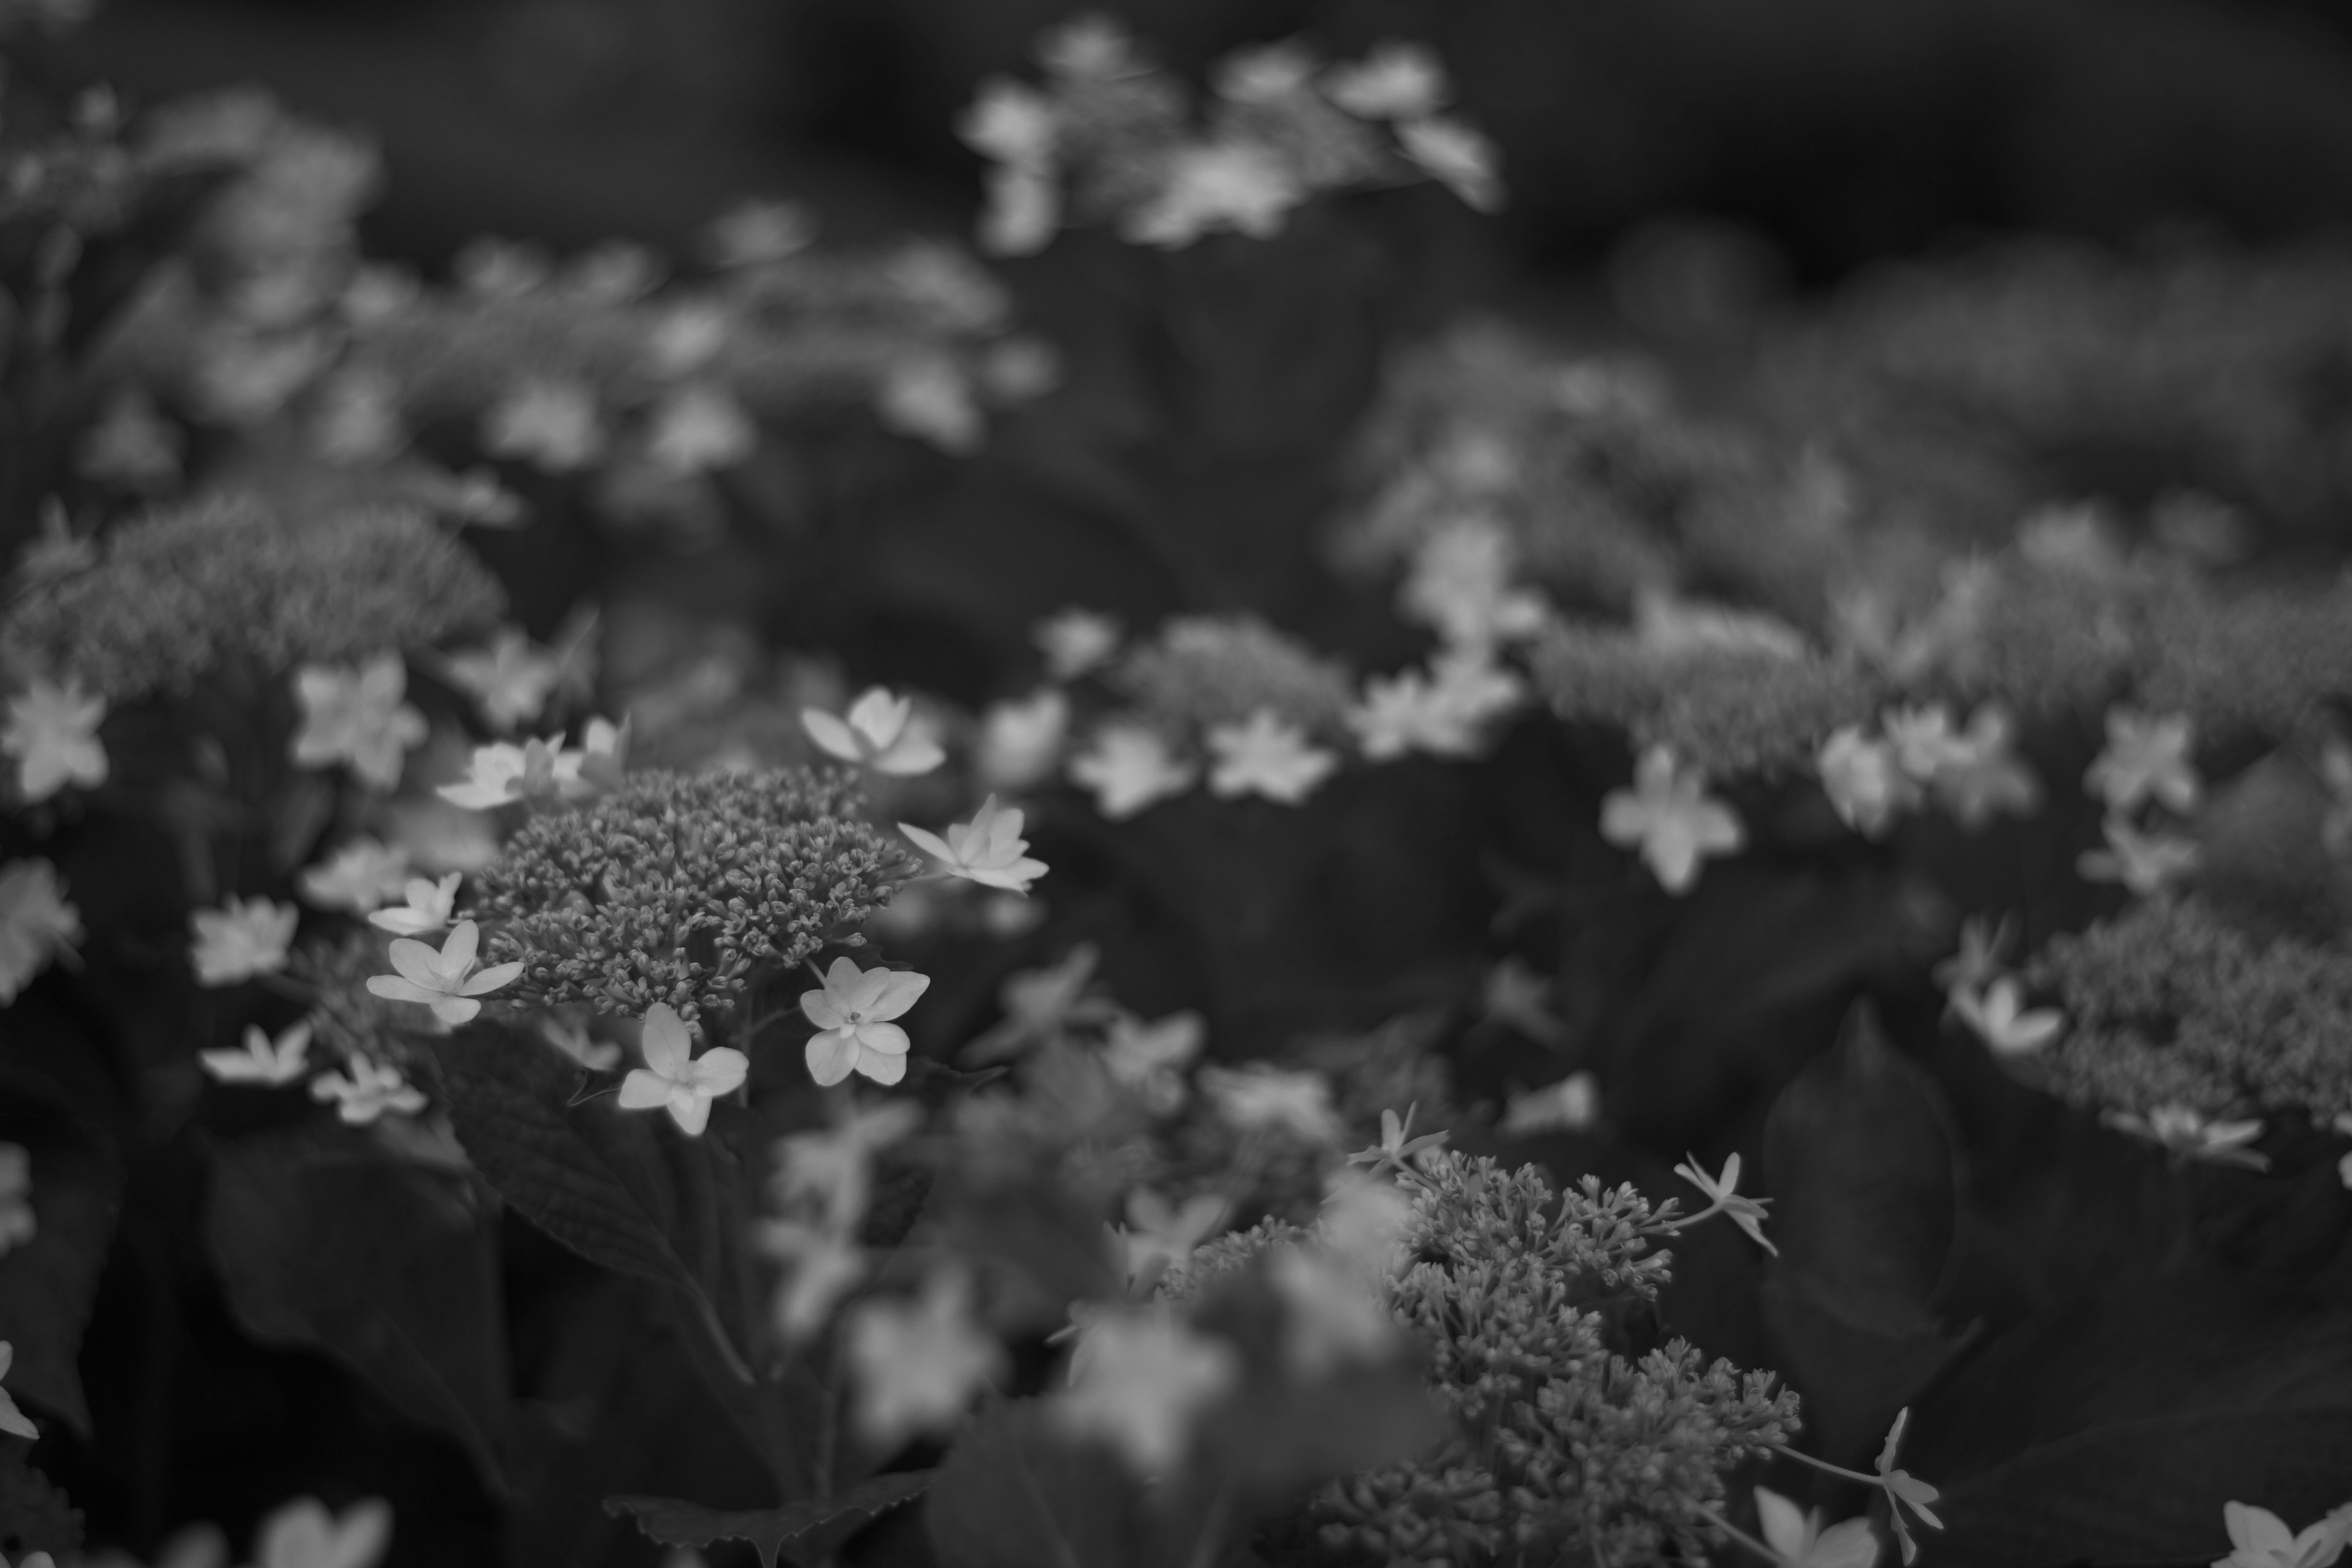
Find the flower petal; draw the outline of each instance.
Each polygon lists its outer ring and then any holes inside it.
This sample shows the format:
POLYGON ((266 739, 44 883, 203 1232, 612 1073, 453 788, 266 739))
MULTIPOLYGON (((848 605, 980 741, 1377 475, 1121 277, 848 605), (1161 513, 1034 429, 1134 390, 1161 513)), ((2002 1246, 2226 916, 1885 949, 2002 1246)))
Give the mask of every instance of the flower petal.
POLYGON ((952 867, 958 863, 961 858, 953 848, 938 836, 921 828, 904 823, 899 823, 899 830, 927 854, 952 867))
POLYGON ((369 977, 366 985, 371 994, 384 999, 429 1005, 442 1000, 446 993, 419 984, 404 977, 379 975, 369 977))
POLYGON ((802 993, 798 1001, 803 1015, 822 1030, 837 1030, 849 1024, 848 1015, 830 990, 814 990, 802 993))
POLYGON ((461 987, 462 994, 468 996, 479 996, 500 989, 519 977, 523 968, 522 961, 513 961, 484 969, 467 979, 461 987))
POLYGON ((883 970, 876 972, 881 978, 876 986, 874 1002, 865 1010, 867 1017, 877 1021, 898 1017, 907 1012, 924 993, 930 983, 929 976, 920 973, 883 970))
POLYGON ((625 1110, 646 1110, 667 1104, 673 1086, 669 1080, 652 1071, 643 1068, 635 1068, 626 1075, 618 1091, 618 1104, 625 1110))
POLYGON ((805 708, 800 715, 803 730, 819 749, 840 760, 856 763, 864 754, 857 735, 837 716, 815 708, 805 708))
POLYGON ((445 941, 440 954, 442 967, 454 982, 470 969, 478 957, 479 945, 479 928, 476 921, 468 920, 457 922, 445 941))
POLYGON ((853 1032, 862 1052, 903 1057, 908 1052, 911 1044, 904 1029, 895 1024, 885 1022, 870 1022, 856 1026, 853 1032))
POLYGON ((438 953, 427 943, 403 937, 389 943, 388 957, 394 968, 404 977, 416 986, 438 994, 446 994, 450 988, 445 978, 438 953))
POLYGON ((856 1070, 883 1086, 892 1086, 903 1080, 908 1069, 908 1058, 903 1055, 888 1055, 861 1050, 856 1060, 856 1070))
POLYGON ((707 1052, 692 1063, 688 1077, 698 1090, 708 1097, 730 1094, 744 1082, 748 1075, 748 1058, 743 1053, 730 1047, 718 1047, 707 1052))
POLYGON ((431 1009, 436 1018, 446 1024, 455 1026, 472 1021, 480 1013, 480 1003, 468 997, 457 996, 446 996, 433 1002, 431 1009))
POLYGON ((849 1076, 860 1055, 856 1041, 844 1031, 827 1031, 812 1037, 805 1047, 805 1060, 812 1078, 819 1086, 827 1087, 839 1083, 849 1076))
POLYGON ((665 1079, 677 1082, 685 1078, 691 1051, 691 1034, 680 1016, 668 1004, 657 1003, 649 1007, 644 1016, 640 1047, 647 1067, 665 1079))
POLYGON ((674 1091, 668 1098, 667 1109, 679 1129, 688 1136, 699 1136, 707 1126, 712 1106, 709 1099, 690 1089, 682 1088, 674 1091))

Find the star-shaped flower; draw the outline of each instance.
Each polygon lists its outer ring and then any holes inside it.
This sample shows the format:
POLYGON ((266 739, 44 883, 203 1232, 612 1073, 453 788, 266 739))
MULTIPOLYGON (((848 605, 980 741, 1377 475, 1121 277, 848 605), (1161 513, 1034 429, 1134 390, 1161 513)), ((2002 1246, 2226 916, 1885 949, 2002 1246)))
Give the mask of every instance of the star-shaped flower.
POLYGON ((1759 1486, 1754 1489, 1762 1535, 1778 1557, 1781 1568, 1874 1568, 1880 1546, 1867 1519, 1849 1520, 1823 1530, 1822 1510, 1805 1513, 1792 1500, 1759 1486))
POLYGON ((1591 1127, 1599 1117, 1599 1089, 1597 1078, 1589 1071, 1578 1071, 1552 1085, 1510 1096, 1499 1131, 1507 1135, 1523 1136, 1554 1131, 1580 1131, 1591 1127))
POLYGON ((482 811, 520 801, 545 801, 577 793, 587 756, 583 752, 562 750, 561 731, 548 740, 531 739, 520 746, 499 742, 474 749, 467 779, 439 787, 436 793, 445 800, 464 809, 482 811))
POLYGON ((562 661, 551 651, 536 647, 520 628, 508 626, 498 631, 487 647, 453 655, 442 661, 442 671, 450 683, 474 699, 489 726, 499 733, 510 732, 517 725, 539 719, 563 678, 562 661))
POLYGON ((450 871, 436 882, 424 879, 411 879, 404 886, 405 903, 401 907, 380 910, 368 916, 369 924, 399 936, 415 937, 444 929, 453 919, 456 894, 463 877, 461 872, 450 871))
POLYGON ((411 1117, 425 1108, 427 1098, 407 1081, 396 1067, 378 1064, 363 1054, 354 1053, 344 1062, 342 1071, 331 1071, 312 1080, 310 1092, 320 1102, 335 1101, 340 1120, 350 1125, 371 1125, 386 1112, 411 1117))
POLYGON ((1937 796, 1969 830, 1976 830, 2002 810, 2020 816, 2030 814, 2040 802, 2040 787, 2034 774, 2012 751, 2012 724, 2007 712, 1997 705, 1988 703, 1975 710, 1968 729, 1955 736, 1947 757, 1929 781, 1937 796))
POLYGON ((468 919, 455 925, 438 952, 423 942, 403 938, 391 942, 387 954, 397 974, 369 977, 367 989, 379 998, 428 1005, 436 1018, 449 1026, 463 1025, 477 1016, 481 1009, 478 998, 509 984, 520 974, 523 965, 519 960, 474 972, 480 940, 478 923, 468 919))
POLYGON ((1159 731, 1139 722, 1114 721, 1096 730, 1087 748, 1071 758, 1067 771, 1072 780, 1094 794, 1098 810, 1108 819, 1118 821, 1131 817, 1157 802, 1190 789, 1197 775, 1195 767, 1177 758, 1159 731))
POLYGON ((976 1064, 1016 1055, 1036 1044, 1062 1037, 1075 1028, 1112 1021, 1116 1015, 1115 1005, 1094 987, 1094 971, 1100 954, 1093 943, 1076 944, 1060 961, 1046 968, 1016 972, 1005 980, 997 993, 1005 1016, 965 1047, 964 1059, 976 1064))
POLYGON ((541 1019, 541 1036, 551 1046, 579 1066, 593 1072, 608 1071, 619 1066, 625 1056, 619 1044, 593 1039, 585 1024, 576 1019, 551 1015, 541 1019))
POLYGON ((1417 1102, 1409 1106, 1402 1120, 1390 1108, 1381 1111, 1381 1135, 1380 1144, 1348 1155, 1346 1163, 1349 1166, 1370 1166, 1370 1173, 1376 1176, 1388 1168, 1402 1173, 1413 1167, 1422 1152, 1444 1147, 1450 1134, 1443 1130, 1415 1137, 1410 1136, 1412 1121, 1417 1110, 1417 1102))
POLYGON ((2077 859, 2077 869, 2088 880, 2120 883, 2134 894, 2146 897, 2160 894, 2173 883, 2196 872, 2200 863, 2200 845, 2191 839, 2158 831, 2143 832, 2126 818, 2111 813, 2102 820, 2105 847, 2084 851, 2077 859))
POLYGON ((1956 985, 1949 993, 1949 1005, 1998 1056, 2027 1055, 2046 1047, 2064 1030, 2064 1016, 2053 1009, 2026 1009, 2021 982, 2014 976, 2000 975, 1979 989, 1956 985))
POLYGON ((1761 1226, 1769 1199, 1753 1199, 1738 1194, 1736 1188, 1741 1167, 1741 1156, 1737 1152, 1728 1156, 1719 1178, 1708 1176, 1692 1155, 1686 1157, 1686 1163, 1676 1166, 1674 1173, 1697 1187, 1709 1201, 1707 1207, 1680 1223, 1685 1226, 1697 1223, 1717 1213, 1723 1213, 1768 1252, 1777 1256, 1778 1247, 1764 1236, 1761 1226))
POLYGON ((806 1043, 806 1062, 813 1079, 822 1087, 840 1083, 855 1070, 886 1086, 898 1083, 905 1076, 910 1042, 904 1029, 891 1021, 904 1015, 929 987, 929 976, 880 967, 863 971, 851 958, 836 958, 823 977, 823 988, 800 994, 801 1011, 820 1031, 806 1043))
POLYGON ((1115 1231, 1127 1284, 1131 1295, 1147 1291, 1170 1269, 1184 1267, 1199 1246, 1223 1225, 1229 1205, 1216 1192, 1197 1194, 1178 1206, 1150 1189, 1139 1187, 1129 1192, 1126 1205, 1127 1226, 1115 1231))
POLYGON ((299 916, 294 906, 263 899, 243 900, 232 895, 221 909, 192 910, 189 920, 194 941, 189 955, 199 984, 207 987, 226 986, 284 968, 299 916))
POLYGON ((1228 1344, 1195 1332, 1167 1313, 1148 1310, 1089 1313, 1073 1356, 1074 1380, 1068 1391, 1054 1399, 1055 1417, 1067 1432, 1103 1438, 1141 1476, 1163 1474, 1184 1455, 1196 1415, 1234 1385, 1240 1371, 1238 1359, 1228 1344))
POLYGON ((2112 1110, 2103 1117, 2108 1126, 2154 1141, 2174 1153, 2215 1163, 2230 1164, 2260 1171, 2268 1169, 2269 1157, 2249 1146, 2264 1131, 2261 1120, 2212 1121, 2190 1107, 2161 1104, 2144 1114, 2112 1110))
POLYGON ((1201 1086, 1225 1121, 1242 1131, 1278 1128, 1308 1142, 1333 1145, 1343 1131, 1331 1100, 1331 1085, 1322 1075, 1312 1071, 1284 1069, 1262 1061, 1231 1068, 1209 1067, 1201 1073, 1201 1086))
MULTIPOLYGON (((0 1388, 0 1431, 30 1440, 38 1439, 38 1428, 23 1413, 5 1388, 0 1388)), ((0 1341, 0 1378, 5 1378, 13 1363, 13 1346, 9 1342, 0 1341)))
POLYGON ((2085 773, 2085 787, 2105 802, 2111 813, 2127 813, 2147 799, 2156 801, 2176 814, 2185 815, 2196 808, 2201 791, 2192 757, 2194 741, 2191 721, 2185 715, 2146 715, 2121 706, 2111 708, 2105 716, 2106 745, 2085 773))
POLYGON ((1735 853, 1744 845, 1744 830, 1728 805, 1705 794, 1704 777, 1695 770, 1682 770, 1666 748, 1653 747, 1638 761, 1633 788, 1612 791, 1604 799, 1601 826, 1603 838, 1622 847, 1637 847, 1664 889, 1673 893, 1684 892, 1695 882, 1701 861, 1708 856, 1735 853))
POLYGON ((1207 784, 1212 794, 1229 798, 1253 794, 1282 805, 1298 805, 1339 766, 1338 754, 1312 744, 1301 728, 1266 709, 1258 709, 1244 723, 1212 725, 1202 739, 1213 760, 1207 784))
POLYGON ((312 1037, 312 1026, 306 1020, 292 1025, 273 1042, 258 1026, 247 1026, 241 1050, 203 1050, 199 1058, 205 1070, 222 1083, 281 1087, 301 1079, 308 1071, 307 1052, 312 1037))
POLYGON ((1056 681, 1067 681, 1080 678, 1106 665, 1117 651, 1122 636, 1119 623, 1113 617, 1073 606, 1060 611, 1036 625, 1032 638, 1045 657, 1047 675, 1056 681))
POLYGON ((58 954, 69 954, 83 934, 78 910, 64 899, 64 885, 48 859, 36 858, 13 862, 0 868, 0 1008, 11 1005, 26 985, 58 954))
POLYGON ((1415 750, 1450 758, 1475 752, 1484 725, 1494 716, 1508 710, 1519 698, 1519 682, 1492 660, 1483 647, 1439 656, 1432 675, 1410 668, 1393 677, 1368 679, 1361 702, 1348 712, 1347 721, 1367 759, 1382 762, 1415 750))
POLYGON ((691 1030, 669 1005, 656 1003, 646 1012, 640 1044, 646 1066, 630 1071, 620 1087, 618 1103, 624 1110, 666 1109, 679 1128, 689 1136, 699 1136, 707 1125, 713 1099, 734 1092, 748 1078, 749 1058, 730 1047, 715 1047, 694 1058, 691 1030))
POLYGON ((290 746, 296 765, 319 769, 347 762, 354 776, 371 788, 387 792, 398 786, 407 751, 425 741, 429 730, 423 713, 404 701, 406 666, 397 652, 386 652, 355 668, 310 665, 296 671, 295 687, 303 721, 290 746))
POLYGON ((2267 1510, 2231 1500, 2224 1504, 2224 1524, 2233 1549, 2229 1556, 2215 1563, 2212 1568, 2329 1568, 2339 1560, 2352 1533, 2352 1507, 2336 1510, 2297 1534, 2278 1515, 2267 1510))
POLYGON ((1915 1561, 1917 1549, 1904 1517, 1906 1505, 1931 1528, 1943 1529, 1940 1520, 1926 1506, 1938 1499, 1938 1489, 1892 1466, 1909 1416, 1907 1405, 1898 1413, 1874 1464, 1889 1503, 1889 1515, 1906 1565, 1915 1561))
POLYGON ((105 782, 109 760, 97 732, 107 713, 104 698, 85 693, 77 681, 60 685, 37 676, 7 700, 5 723, 0 725, 0 752, 16 760, 18 790, 27 804, 45 800, 70 784, 89 789, 105 782))
POLYGON ((1020 836, 1025 815, 1021 809, 1002 807, 992 794, 968 823, 950 825, 944 837, 902 822, 898 827, 916 846, 940 861, 948 875, 1025 896, 1034 879, 1047 873, 1046 864, 1024 855, 1029 842, 1020 836))
POLYGON ((1885 740, 1867 738, 1858 726, 1849 725, 1833 731, 1818 751, 1816 762, 1821 783, 1836 814, 1848 826, 1872 839, 1883 836, 1895 816, 1919 800, 1919 786, 1902 767, 1894 746, 1885 740))
POLYGON ((943 1429, 959 1419, 976 1396, 1004 1373, 1007 1363, 1002 1345, 971 1316, 970 1279, 961 1268, 940 1268, 929 1274, 920 1300, 911 1304, 871 1300, 855 1308, 845 1321, 843 1346, 856 1385, 855 1418, 860 1433, 877 1445, 890 1447, 915 1434, 943 1429))
POLYGON ((801 717, 803 729, 819 749, 841 760, 892 776, 916 776, 934 771, 945 759, 945 753, 923 725, 912 720, 912 698, 894 696, 887 689, 877 686, 860 694, 844 718, 813 707, 803 709, 801 717))
POLYGON ((302 897, 320 908, 365 914, 381 907, 388 900, 402 895, 409 876, 409 857, 404 849, 388 847, 373 837, 363 837, 346 841, 326 862, 305 868, 298 879, 302 897))

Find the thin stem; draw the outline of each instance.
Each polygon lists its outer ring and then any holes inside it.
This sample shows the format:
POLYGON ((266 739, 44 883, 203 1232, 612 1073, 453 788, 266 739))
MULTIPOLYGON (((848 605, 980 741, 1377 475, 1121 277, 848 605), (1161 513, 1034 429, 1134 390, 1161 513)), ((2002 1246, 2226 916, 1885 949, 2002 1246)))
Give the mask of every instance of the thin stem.
POLYGON ((1737 1542, 1775 1565, 1787 1563, 1782 1554, 1765 1542, 1747 1533, 1732 1524, 1727 1519, 1707 1508, 1700 1507, 1696 1511, 1737 1542))
POLYGON ((1772 1446, 1772 1451, 1832 1475, 1876 1487, 1883 1485, 1883 1478, 1874 1474, 1866 1474, 1845 1468, 1819 1459, 1787 1446, 1772 1446))

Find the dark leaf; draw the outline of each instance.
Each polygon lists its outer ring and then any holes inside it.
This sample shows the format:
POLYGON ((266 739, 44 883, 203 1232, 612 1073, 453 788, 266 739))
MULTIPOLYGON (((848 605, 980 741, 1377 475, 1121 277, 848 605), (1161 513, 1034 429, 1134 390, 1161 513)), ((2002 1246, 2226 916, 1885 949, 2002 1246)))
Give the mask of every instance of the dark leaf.
POLYGON ((62 1134, 16 1133, 30 1152, 31 1203, 38 1227, 34 1237, 0 1256, 0 1338, 15 1347, 10 1390, 56 1415, 86 1439, 91 1431, 78 1365, 85 1326, 111 1242, 123 1188, 123 1174, 114 1160, 94 1143, 62 1134))
POLYGON ((1029 1401, 1006 1403, 984 1413, 967 1429, 936 1475, 925 1507, 929 1535, 943 1568, 1142 1568, 1171 1560, 1171 1553, 1136 1479, 1109 1450, 1056 1432, 1045 1406, 1029 1401))
POLYGON ((616 1517, 631 1517, 645 1534, 662 1544, 699 1549, 722 1539, 750 1542, 767 1568, 772 1568, 779 1557, 793 1564, 822 1563, 854 1534, 880 1515, 919 1497, 932 1479, 930 1471, 878 1475, 830 1498, 760 1510, 721 1512, 676 1499, 618 1495, 604 1500, 605 1511, 616 1517))
POLYGON ((508 1384, 496 1227, 465 1176, 394 1157, 362 1134, 302 1131, 248 1139, 215 1149, 207 1237, 232 1308, 256 1340, 317 1347, 341 1360, 408 1416, 448 1433, 467 1449, 493 1485, 501 1486, 508 1384))

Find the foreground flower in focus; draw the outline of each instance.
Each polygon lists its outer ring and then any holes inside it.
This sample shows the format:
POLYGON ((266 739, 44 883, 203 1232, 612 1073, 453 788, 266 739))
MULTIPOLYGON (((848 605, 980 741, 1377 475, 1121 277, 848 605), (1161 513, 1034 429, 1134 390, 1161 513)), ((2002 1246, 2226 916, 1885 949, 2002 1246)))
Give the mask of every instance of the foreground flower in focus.
POLYGON ((657 1003, 646 1013, 640 1044, 646 1066, 629 1072, 620 1087, 618 1102, 624 1110, 666 1109, 680 1129, 689 1136, 699 1136, 707 1125, 712 1100, 738 1089, 748 1077, 749 1060, 740 1051, 719 1047, 693 1058, 691 1031, 673 1007, 657 1003))
POLYGON ((1032 882, 1049 869, 1043 862, 1025 856, 1028 841, 1020 836, 1025 814, 1020 809, 1001 807, 991 795, 969 823, 950 825, 944 837, 901 822, 898 828, 918 847, 941 862, 947 875, 1026 896, 1032 882))
POLYGON ((819 749, 841 760, 894 776, 914 776, 930 773, 945 760, 945 752, 912 717, 912 698, 894 697, 887 688, 872 687, 859 696, 843 717, 812 707, 802 710, 802 726, 819 749))
POLYGON ((802 993, 800 1008, 819 1031, 806 1044, 806 1062, 814 1080, 823 1087, 838 1083, 856 1071, 887 1086, 899 1082, 905 1076, 910 1042, 904 1029, 891 1021, 904 1015, 929 987, 929 976, 886 969, 861 970, 852 959, 837 957, 824 976, 823 989, 802 993))
POLYGON ((1720 801, 1706 795, 1703 776, 1695 770, 1681 770, 1667 749, 1654 746, 1638 761, 1633 788, 1612 791, 1604 799, 1601 828, 1604 839, 1622 847, 1637 847, 1664 888, 1675 894, 1684 892, 1695 882, 1701 861, 1708 856, 1735 853, 1744 845, 1744 832, 1738 817, 1720 801))
POLYGON ((284 968, 299 915, 294 906, 260 899, 247 900, 231 896, 220 910, 192 910, 188 919, 195 941, 189 955, 199 984, 208 987, 226 986, 284 968))
POLYGON ((1761 1226, 1769 1199, 1753 1199, 1738 1194, 1737 1185, 1741 1167, 1741 1156, 1736 1152, 1728 1156, 1719 1178, 1707 1175, 1693 1155, 1674 1169, 1675 1173, 1698 1187, 1709 1201, 1708 1207, 1679 1223, 1684 1226, 1695 1224, 1718 1212, 1727 1215, 1736 1225, 1769 1253, 1778 1256, 1778 1247, 1764 1236, 1761 1226))
POLYGON ((388 956, 398 975, 371 977, 366 984, 371 994, 385 999, 425 1004, 442 1023, 453 1026, 469 1022, 481 1011, 478 998, 509 984, 522 973, 520 961, 499 964, 474 973, 479 941, 479 927, 471 919, 457 924, 437 953, 425 942, 403 938, 391 942, 388 956))
POLYGON ((2233 1549, 2228 1557, 2216 1561, 2212 1568, 2328 1568, 2338 1561, 2352 1535, 2352 1505, 2336 1510, 2298 1533, 2292 1531, 2275 1512, 2232 1500, 2224 1504, 2224 1523, 2233 1549))
POLYGON ((437 794, 451 804, 467 810, 484 811, 519 801, 543 801, 575 792, 586 757, 583 752, 567 752, 562 749, 562 733, 547 740, 532 739, 519 746, 500 742, 474 749, 467 779, 439 787, 437 794))
POLYGON ((1915 1559, 1917 1549, 1905 1519, 1906 1505, 1931 1528, 1943 1529, 1941 1521, 1926 1505, 1937 1500, 1939 1489, 1892 1466, 1908 1419, 1908 1406, 1898 1412, 1874 1464, 1887 1499, 1889 1521, 1896 1536, 1906 1565, 1915 1559))
POLYGON ((18 788, 26 803, 43 801, 70 784, 89 789, 105 782, 109 759, 96 733, 107 712, 105 698, 87 694, 73 681, 62 686, 37 677, 25 689, 7 699, 5 725, 0 725, 0 752, 18 762, 18 788))

